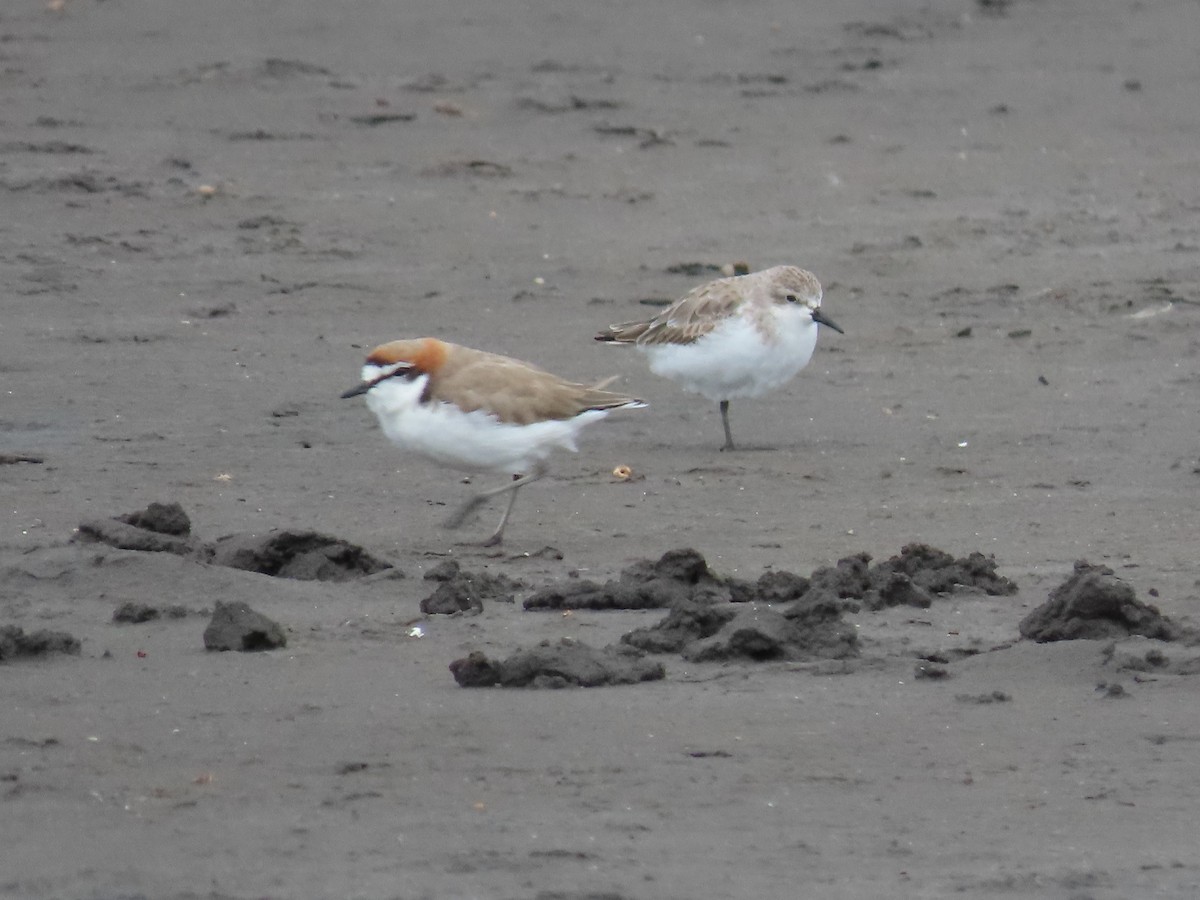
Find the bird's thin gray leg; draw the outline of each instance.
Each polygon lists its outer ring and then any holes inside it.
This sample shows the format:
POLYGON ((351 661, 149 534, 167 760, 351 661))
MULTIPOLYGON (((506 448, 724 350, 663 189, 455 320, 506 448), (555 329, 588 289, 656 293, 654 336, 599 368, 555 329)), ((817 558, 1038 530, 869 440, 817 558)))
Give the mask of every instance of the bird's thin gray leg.
POLYGON ((501 518, 499 523, 491 536, 482 543, 484 547, 498 546, 502 541, 502 534, 514 506, 517 495, 517 488, 513 487, 504 513, 501 518))
POLYGON ((719 405, 725 436, 725 444, 721 449, 724 451, 731 451, 736 449, 732 436, 728 415, 729 407, 729 400, 721 400, 719 405))
POLYGON ((484 546, 493 546, 501 543, 503 531, 515 502, 517 491, 523 486, 541 478, 548 472, 548 466, 540 460, 529 474, 522 476, 515 476, 510 483, 480 493, 472 497, 446 521, 445 528, 456 529, 478 508, 489 500, 506 492, 511 492, 507 507, 495 532, 484 542, 484 546))

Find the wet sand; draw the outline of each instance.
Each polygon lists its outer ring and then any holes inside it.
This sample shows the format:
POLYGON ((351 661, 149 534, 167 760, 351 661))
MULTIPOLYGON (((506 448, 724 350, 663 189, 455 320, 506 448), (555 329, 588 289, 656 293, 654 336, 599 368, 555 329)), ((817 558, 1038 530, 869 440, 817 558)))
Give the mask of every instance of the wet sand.
POLYGON ((18 897, 686 898, 691 897, 1196 897, 1200 884, 1194 843, 1197 648, 1187 636, 1031 642, 1018 627, 1086 558, 1186 629, 1199 610, 1200 169, 1196 165, 1194 3, 1174 2, 713 4, 210 3, 68 0, 17 4, 0 12, 0 499, 0 627, 66 633, 79 642, 0 661, 0 895, 18 897), (546 642, 603 648, 664 619, 665 609, 525 609, 524 601, 555 584, 614 580, 638 561, 693 547, 725 585, 784 571, 804 576, 862 553, 878 564, 914 543, 991 558, 1017 593, 934 592, 928 607, 845 600, 837 612, 856 637, 854 655, 696 658, 653 653, 663 678, 589 689, 460 688, 448 666, 475 653, 501 661, 546 642), (610 415, 521 494, 500 550, 480 548, 500 508, 453 532, 440 524, 471 492, 493 484, 405 457, 389 446, 360 400, 338 400, 374 343, 424 333, 521 358, 581 382, 612 376, 651 407, 610 415), (732 404, 733 431, 748 449, 725 454, 716 406, 650 374, 638 354, 591 340, 608 323, 642 317, 734 262, 811 268, 844 335, 823 331, 812 363, 781 391, 732 404), (251 543, 285 532, 327 534, 393 567, 340 581, 270 577, 191 552, 229 535, 251 543), (192 522, 188 553, 116 548, 79 529, 156 503, 178 503, 192 522), (209 652, 203 636, 217 602, 246 604, 280 625, 287 646, 262 652, 209 652), (446 561, 509 586, 458 616, 421 612, 446 561))

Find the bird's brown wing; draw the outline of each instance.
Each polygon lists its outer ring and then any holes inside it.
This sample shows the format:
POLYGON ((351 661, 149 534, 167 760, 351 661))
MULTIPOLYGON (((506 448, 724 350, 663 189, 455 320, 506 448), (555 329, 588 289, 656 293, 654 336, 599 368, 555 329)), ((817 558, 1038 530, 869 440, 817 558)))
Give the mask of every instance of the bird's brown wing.
POLYGON ((431 379, 427 394, 428 400, 452 402, 465 412, 481 410, 491 414, 503 423, 523 425, 548 419, 570 419, 589 409, 609 409, 639 402, 635 398, 568 381, 534 366, 511 358, 476 351, 470 355, 451 361, 431 379))
POLYGON ((649 321, 615 324, 597 336, 597 340, 625 343, 635 343, 645 346, 668 344, 690 344, 712 331, 722 320, 736 310, 742 301, 742 294, 730 279, 721 279, 697 287, 649 321))

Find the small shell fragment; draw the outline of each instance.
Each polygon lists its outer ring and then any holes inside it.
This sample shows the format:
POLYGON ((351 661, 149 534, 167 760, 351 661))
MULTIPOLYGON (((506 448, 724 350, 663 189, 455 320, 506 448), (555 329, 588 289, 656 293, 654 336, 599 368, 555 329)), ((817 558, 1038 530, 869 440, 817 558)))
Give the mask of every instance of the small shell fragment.
POLYGON ((613 477, 622 481, 629 481, 633 476, 633 471, 630 466, 622 464, 614 468, 612 472, 613 477))

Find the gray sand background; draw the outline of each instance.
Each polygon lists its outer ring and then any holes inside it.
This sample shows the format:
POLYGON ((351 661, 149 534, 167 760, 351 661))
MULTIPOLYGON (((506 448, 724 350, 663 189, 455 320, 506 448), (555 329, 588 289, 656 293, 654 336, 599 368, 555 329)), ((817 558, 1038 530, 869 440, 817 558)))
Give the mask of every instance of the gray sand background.
POLYGON ((1197 678, 1184 642, 1020 641, 1016 624, 1084 559, 1107 566, 1171 618, 1188 624, 1200 608, 1200 317, 1200 7, 1184 0, 675 3, 241 0, 18 0, 0 11, 0 626, 67 631, 82 641, 81 654, 0 661, 0 896, 47 898, 944 898, 1192 898, 1200 894, 1197 678), (446 666, 474 650, 501 657, 549 638, 605 645, 663 612, 524 612, 524 594, 572 575, 604 581, 637 560, 692 546, 723 576, 806 573, 862 551, 882 560, 918 540, 960 556, 979 550, 1020 586, 1013 597, 956 591, 930 606, 851 614, 862 654, 842 668, 794 661, 697 663, 666 655, 664 681, 584 690, 460 689, 446 666), (613 375, 652 406, 609 417, 520 497, 501 553, 478 548, 499 510, 453 533, 439 523, 479 485, 390 448, 361 402, 338 400, 374 343, 423 333, 519 357, 580 381, 613 375), (824 332, 811 365, 784 390, 732 406, 735 433, 751 449, 724 455, 716 406, 650 374, 637 354, 593 343, 598 327, 643 315, 712 275, 670 268, 738 262, 811 268, 844 335, 824 332), (362 545, 407 576, 332 583, 283 579, 72 540, 80 522, 134 511, 156 501, 181 503, 201 538, 308 528, 362 545), (517 604, 487 603, 481 616, 422 616, 423 573, 445 561, 522 581, 517 604), (286 627, 288 647, 264 653, 207 653, 201 637, 215 600, 244 601, 286 627), (111 616, 124 601, 186 608, 184 617, 121 626, 111 616), (1140 672, 1113 663, 1156 650, 1171 664, 1140 672), (929 655, 949 658, 944 679, 914 677, 929 655))

